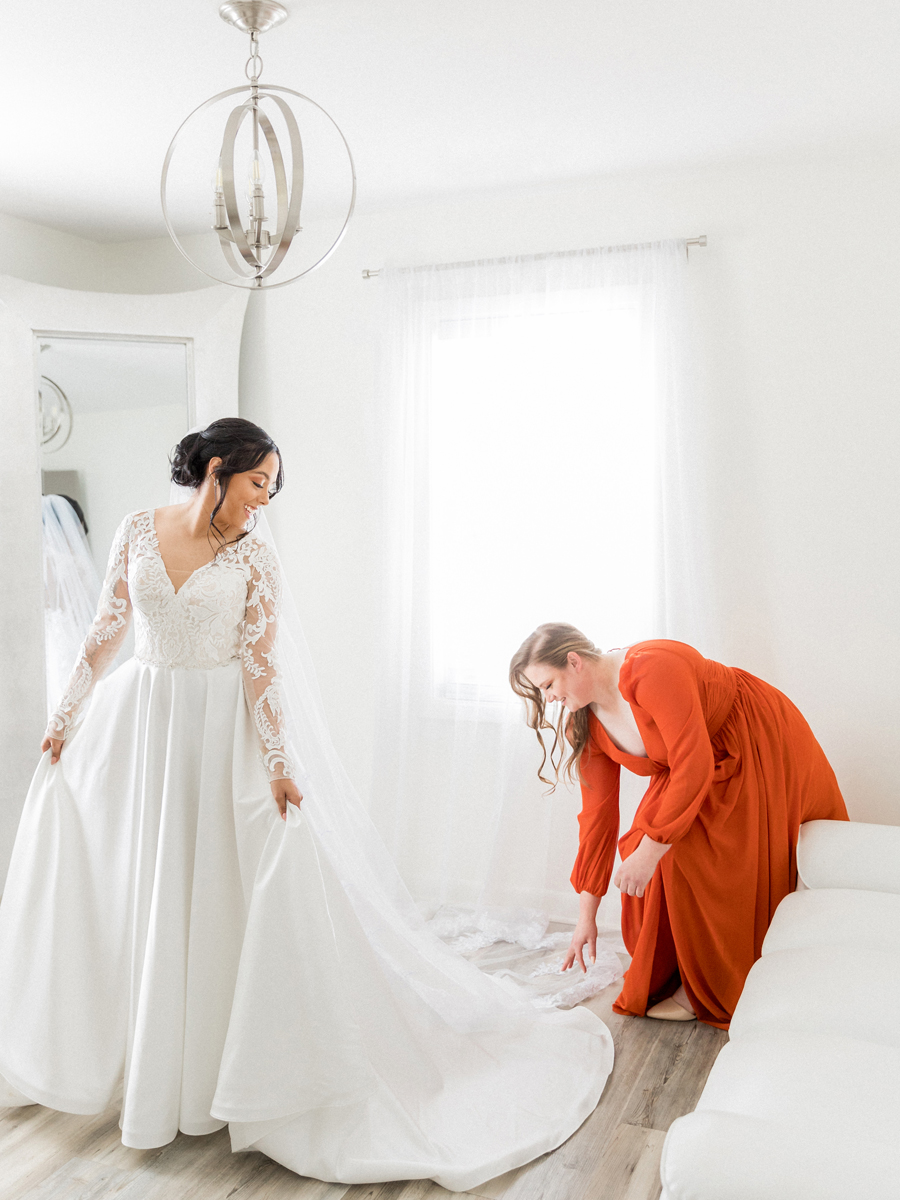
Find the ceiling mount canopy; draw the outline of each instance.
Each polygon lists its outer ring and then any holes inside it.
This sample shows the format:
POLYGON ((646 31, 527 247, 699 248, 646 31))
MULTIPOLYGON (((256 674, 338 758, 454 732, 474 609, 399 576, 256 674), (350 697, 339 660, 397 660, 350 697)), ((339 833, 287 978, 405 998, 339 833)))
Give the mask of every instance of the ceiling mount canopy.
POLYGON ((285 6, 272 0, 229 0, 218 9, 221 18, 250 37, 250 55, 244 67, 248 84, 233 87, 204 102, 183 121, 168 149, 162 171, 161 198, 166 226, 178 249, 197 268, 218 281, 244 288, 281 287, 312 271, 330 257, 344 235, 355 205, 356 181, 352 156, 342 131, 322 107, 293 89, 259 82, 264 64, 259 52, 259 35, 282 24, 289 15, 285 6), (308 225, 300 225, 301 210, 307 215, 308 225), (242 164, 245 188, 240 188, 242 164))
POLYGON ((230 0, 220 6, 219 13, 221 18, 242 32, 261 34, 283 23, 288 17, 288 12, 283 4, 266 0, 230 0))

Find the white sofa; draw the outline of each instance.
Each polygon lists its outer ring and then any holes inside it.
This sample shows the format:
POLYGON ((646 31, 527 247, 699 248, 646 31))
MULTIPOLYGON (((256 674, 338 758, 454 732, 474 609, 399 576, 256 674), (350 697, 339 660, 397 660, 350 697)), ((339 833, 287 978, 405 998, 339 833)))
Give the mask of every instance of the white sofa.
POLYGON ((694 1112, 675 1121, 667 1134, 661 1164, 662 1200, 898 1200, 900 1196, 900 827, 819 821, 802 826, 798 851, 800 887, 780 904, 764 942, 762 956, 750 972, 731 1025, 729 1041, 719 1055, 694 1112))

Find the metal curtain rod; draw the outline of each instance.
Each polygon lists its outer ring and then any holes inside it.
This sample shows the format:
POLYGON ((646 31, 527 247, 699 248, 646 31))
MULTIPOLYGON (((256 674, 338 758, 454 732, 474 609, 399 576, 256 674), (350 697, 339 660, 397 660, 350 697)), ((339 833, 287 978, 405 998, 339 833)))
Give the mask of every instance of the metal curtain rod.
MULTIPOLYGON (((707 247, 707 235, 703 234, 693 238, 686 239, 685 245, 688 247, 692 246, 707 247)), ((364 269, 362 272, 362 279, 368 279, 376 278, 381 275, 382 268, 377 269, 364 269)), ((476 261, 464 263, 447 264, 445 268, 476 265, 476 261)), ((533 259, 539 259, 554 256, 549 254, 541 254, 543 255, 526 256, 533 259)), ((571 253, 581 253, 580 251, 576 251, 571 253)))

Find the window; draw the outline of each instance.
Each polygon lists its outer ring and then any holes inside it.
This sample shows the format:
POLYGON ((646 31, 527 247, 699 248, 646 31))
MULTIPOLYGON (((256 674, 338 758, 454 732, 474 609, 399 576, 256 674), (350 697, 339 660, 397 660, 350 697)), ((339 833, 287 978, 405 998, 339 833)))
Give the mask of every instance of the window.
POLYGON ((508 661, 522 639, 543 621, 569 621, 606 649, 652 635, 656 625, 658 514, 654 385, 644 345, 637 289, 626 286, 560 291, 532 303, 522 297, 482 300, 473 316, 437 322, 431 345, 428 426, 428 493, 429 610, 434 697, 458 701, 509 701, 508 661))

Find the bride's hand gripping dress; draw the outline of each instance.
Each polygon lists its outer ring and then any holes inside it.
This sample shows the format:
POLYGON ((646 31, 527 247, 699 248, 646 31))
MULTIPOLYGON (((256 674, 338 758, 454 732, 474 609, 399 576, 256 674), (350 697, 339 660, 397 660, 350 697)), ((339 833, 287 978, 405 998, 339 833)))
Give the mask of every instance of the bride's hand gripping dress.
MULTIPOLYGON (((0 913, 0 1104, 37 1102, 72 1113, 102 1112, 122 1084, 122 1141, 139 1149, 165 1144, 179 1132, 205 1135, 229 1121, 234 1148, 257 1148, 301 1174, 348 1183, 431 1177, 452 1191, 470 1188, 561 1144, 595 1107, 612 1065, 612 1042, 604 1025, 584 1009, 542 1014, 442 946, 420 923, 361 810, 348 817, 342 781, 316 757, 302 781, 303 806, 289 802, 300 768, 289 752, 276 652, 281 581, 277 555, 254 533, 223 549, 175 591, 161 558, 151 511, 127 516, 116 535, 98 614, 47 737, 65 742, 61 756, 44 753, 27 798, 0 913), (132 615, 135 625, 135 656, 101 679, 117 655, 132 615), (273 800, 272 781, 285 803, 284 820, 273 800)), ((312 747, 325 736, 310 716, 298 744, 312 747)))

